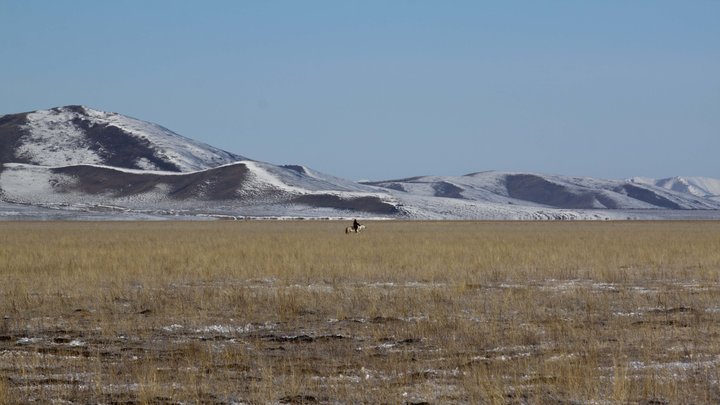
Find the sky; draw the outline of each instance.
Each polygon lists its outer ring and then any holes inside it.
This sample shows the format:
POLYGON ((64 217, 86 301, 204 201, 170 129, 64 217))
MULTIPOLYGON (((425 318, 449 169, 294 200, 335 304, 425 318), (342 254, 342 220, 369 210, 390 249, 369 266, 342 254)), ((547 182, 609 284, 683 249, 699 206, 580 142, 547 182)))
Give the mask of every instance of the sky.
POLYGON ((373 1, 282 1, 278 0, 192 1, 0 0, 0 115, 77 104, 157 123, 183 135, 256 160, 279 164, 301 164, 329 174, 355 180, 383 180, 424 175, 458 175, 487 170, 542 173, 606 178, 691 176, 720 177, 720 0, 623 0, 373 1))

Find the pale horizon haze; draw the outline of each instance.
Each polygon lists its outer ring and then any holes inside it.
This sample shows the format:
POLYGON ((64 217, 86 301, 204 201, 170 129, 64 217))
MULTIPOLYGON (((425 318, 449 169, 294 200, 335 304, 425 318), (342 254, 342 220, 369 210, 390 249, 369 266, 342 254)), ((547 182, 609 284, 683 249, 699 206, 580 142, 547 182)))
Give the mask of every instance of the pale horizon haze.
POLYGON ((278 164, 301 164, 328 174, 355 180, 379 180, 425 175, 458 175, 487 170, 517 171, 605 178, 696 176, 720 178, 720 0, 666 1, 452 1, 87 1, 0 0, 0 115, 74 104, 115 112, 160 124, 182 135, 257 160, 278 164))

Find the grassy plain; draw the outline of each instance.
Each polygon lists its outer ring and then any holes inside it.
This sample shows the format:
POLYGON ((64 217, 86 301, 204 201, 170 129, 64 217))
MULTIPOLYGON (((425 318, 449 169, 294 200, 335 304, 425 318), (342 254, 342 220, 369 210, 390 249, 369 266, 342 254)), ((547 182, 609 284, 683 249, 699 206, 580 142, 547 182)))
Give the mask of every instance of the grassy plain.
POLYGON ((166 222, 88 223, 0 222, 0 403, 296 403, 659 404, 720 402, 720 222, 370 222, 365 234, 344 235, 345 222, 323 221, 263 222, 166 222))

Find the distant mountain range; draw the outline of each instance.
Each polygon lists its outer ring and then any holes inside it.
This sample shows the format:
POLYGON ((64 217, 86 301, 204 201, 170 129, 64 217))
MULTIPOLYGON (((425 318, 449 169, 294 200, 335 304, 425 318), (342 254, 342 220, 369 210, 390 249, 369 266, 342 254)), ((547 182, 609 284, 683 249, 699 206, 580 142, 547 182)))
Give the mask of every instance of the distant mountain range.
POLYGON ((720 180, 706 177, 676 177, 661 179, 650 179, 637 177, 629 180, 634 183, 659 187, 685 194, 689 194, 716 201, 720 201, 720 180))
POLYGON ((318 172, 301 165, 281 166, 254 160, 183 137, 161 126, 115 113, 103 112, 79 105, 0 116, 0 218, 94 218, 111 219, 199 217, 314 218, 479 219, 607 219, 648 218, 720 218, 720 180, 707 178, 633 179, 622 181, 528 173, 481 172, 460 176, 429 176, 374 182, 354 182, 318 172))

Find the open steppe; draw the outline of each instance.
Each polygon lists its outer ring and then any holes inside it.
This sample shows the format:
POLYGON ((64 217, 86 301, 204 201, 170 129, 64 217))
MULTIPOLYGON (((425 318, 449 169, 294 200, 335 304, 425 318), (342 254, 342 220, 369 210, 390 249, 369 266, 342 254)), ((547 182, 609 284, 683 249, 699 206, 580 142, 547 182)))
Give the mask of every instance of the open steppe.
POLYGON ((369 222, 366 233, 344 235, 345 221, 217 221, 201 222, 0 222, 0 403, 390 403, 559 404, 708 404, 720 402, 720 222, 369 222))

